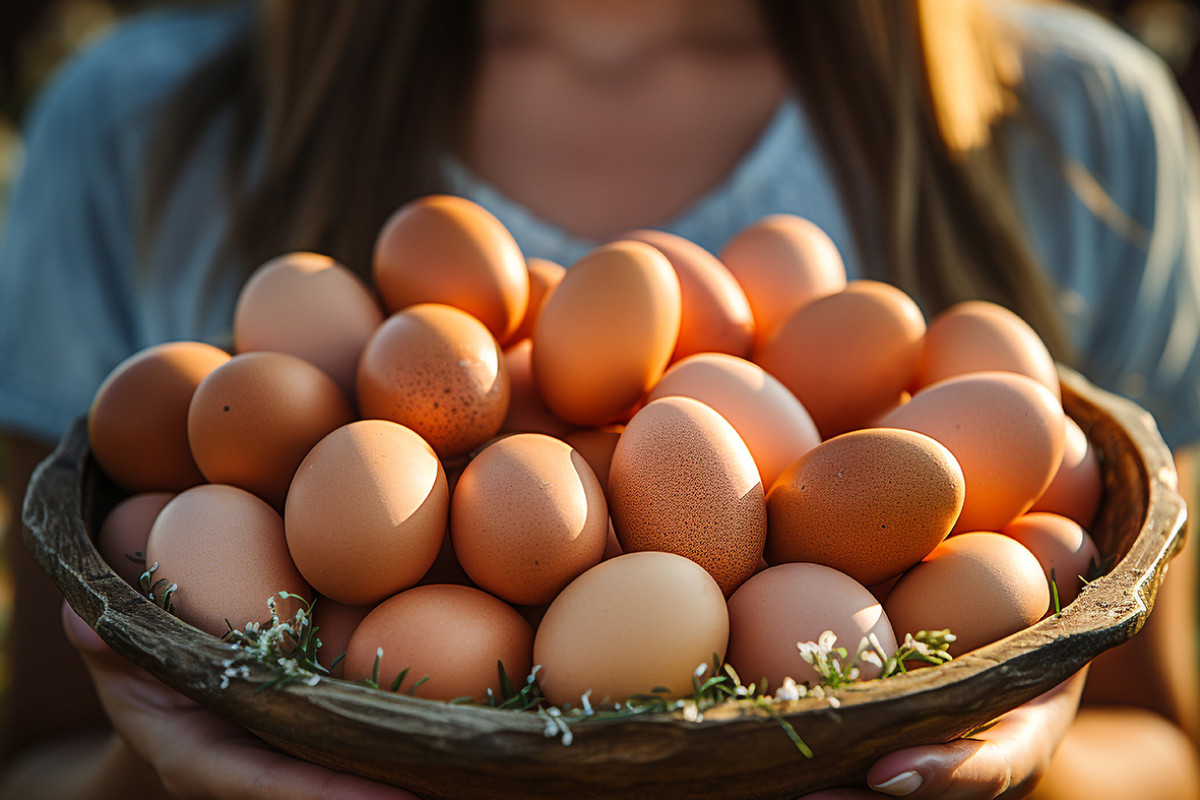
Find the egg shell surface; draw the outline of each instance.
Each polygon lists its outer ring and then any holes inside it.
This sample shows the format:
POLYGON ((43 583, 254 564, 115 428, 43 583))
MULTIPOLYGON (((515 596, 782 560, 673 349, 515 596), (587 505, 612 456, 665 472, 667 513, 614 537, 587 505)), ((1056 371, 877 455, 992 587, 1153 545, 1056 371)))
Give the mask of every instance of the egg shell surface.
POLYGON ((89 444, 94 458, 107 475, 129 492, 178 491, 205 481, 194 460, 188 442, 188 407, 195 389, 209 373, 230 359, 229 354, 209 344, 191 341, 174 341, 151 346, 129 356, 108 373, 95 394, 88 413, 89 444))
POLYGON ((511 603, 530 606, 548 603, 573 579, 602 560, 608 529, 608 509, 600 483, 584 458, 563 441, 542 434, 528 433, 508 436, 487 447, 467 465, 456 488, 451 505, 451 533, 454 550, 463 569, 479 587, 511 603))
POLYGON ((146 544, 146 564, 158 566, 150 580, 177 584, 173 599, 174 613, 183 620, 217 637, 226 633, 228 623, 239 630, 251 622, 259 623, 271 620, 268 598, 274 598, 281 618, 292 619, 300 601, 280 599, 279 593, 285 591, 308 600, 312 591, 295 566, 287 549, 282 518, 267 502, 240 488, 218 484, 204 484, 181 492, 164 507, 155 520, 146 544))
POLYGON ((867 586, 877 584, 917 563, 945 539, 957 520, 966 493, 962 470, 948 449, 928 436, 904 430, 869 428, 834 436, 806 453, 775 482, 767 496, 769 525, 765 553, 768 563, 811 562, 835 568, 867 586))
POLYGON ((743 229, 726 244, 719 254, 719 259, 733 275, 745 293, 755 322, 755 347, 761 346, 795 310, 821 297, 841 291, 847 282, 844 264, 835 244, 819 226, 802 217, 786 214, 774 214, 765 217, 743 229))
POLYGON ((896 404, 911 381, 926 326, 919 307, 903 291, 882 282, 861 280, 848 283, 845 290, 810 302, 787 318, 755 354, 754 361, 784 384, 802 402, 824 439, 865 425, 896 404))
MULTIPOLYGON (((854 654, 864 637, 874 633, 887 656, 896 652, 896 639, 882 606, 867 588, 838 570, 812 563, 789 563, 767 568, 750 578, 729 598, 730 638, 726 661, 733 666, 744 683, 758 682, 765 678, 769 689, 781 687, 785 676, 815 687, 821 678, 814 668, 801 658, 797 643, 818 642, 825 631, 833 631, 837 645, 854 654)), ((878 677, 880 668, 864 661, 860 666, 862 680, 878 677)))
POLYGON ((947 629, 958 638, 947 649, 956 657, 1024 629, 1041 619, 1049 607, 1050 594, 1041 566, 1030 551, 1011 538, 996 532, 969 532, 949 537, 923 560, 904 574, 891 590, 884 602, 884 608, 898 639, 909 633, 947 629))
POLYGON ((468 313, 444 304, 421 304, 408 307, 389 316, 368 342, 359 364, 357 385, 361 417, 387 419, 414 429, 443 458, 454 458, 466 454, 495 435, 503 424, 510 403, 511 387, 501 348, 485 326, 468 313))
POLYGON ((525 260, 511 234, 497 218, 481 206, 465 198, 448 195, 428 195, 409 202, 393 213, 382 227, 375 243, 373 273, 375 284, 389 313, 421 303, 446 304, 460 309, 479 319, 499 342, 508 343, 526 315, 530 296, 529 275, 525 260))
POLYGON ((146 492, 132 495, 118 502, 106 516, 96 536, 96 547, 101 556, 110 567, 130 585, 139 587, 140 576, 146 571, 145 556, 146 543, 154 521, 161 510, 175 496, 176 492, 146 492))
POLYGON ((188 410, 188 440, 197 464, 208 481, 239 486, 258 495, 281 511, 292 478, 308 451, 327 433, 353 420, 354 414, 346 398, 331 377, 308 361, 283 352, 258 351, 236 355, 207 376, 196 389, 188 410))
POLYGON ((558 285, 566 273, 566 269, 558 263, 540 258, 530 258, 526 261, 529 279, 529 299, 526 313, 520 326, 511 338, 511 342, 518 342, 531 337, 545 299, 558 285))
POLYGON ((1048 486, 1061 462, 1065 435, 1065 415, 1059 402, 1045 387, 1031 378, 1011 372, 993 371, 971 373, 942 381, 917 392, 910 401, 881 418, 877 425, 913 430, 931 437, 947 447, 961 466, 967 490, 964 504, 954 531, 998 531, 1029 508, 1048 486))
POLYGON ((396 690, 427 699, 448 700, 468 696, 477 702, 486 702, 488 689, 500 697, 498 660, 515 685, 531 672, 532 626, 512 607, 482 590, 464 586, 437 584, 414 587, 391 597, 369 612, 351 636, 345 661, 345 676, 352 681, 371 677, 379 649, 383 650, 377 679, 381 689, 390 689, 401 670, 409 670, 396 690))
POLYGON ((382 310, 361 279, 344 266, 327 256, 308 252, 296 252, 279 256, 264 263, 253 272, 239 293, 234 312, 233 335, 236 352, 265 351, 287 352, 311 363, 330 375, 350 402, 354 402, 357 364, 365 343, 384 318, 382 310))
POLYGON ((724 657, 730 627, 724 596, 711 576, 691 560, 666 552, 627 553, 603 562, 574 579, 552 602, 542 618, 534 643, 533 662, 542 666, 537 675, 540 686, 550 703, 579 705, 581 696, 590 689, 591 704, 616 703, 663 686, 671 698, 691 693, 694 670, 724 657))
POLYGON ((1048 581, 1053 581, 1057 591, 1060 607, 1064 607, 1076 598, 1084 585, 1084 579, 1091 579, 1092 572, 1101 562, 1100 554, 1090 535, 1075 521, 1062 515, 1045 512, 1031 512, 1018 517, 1001 531, 1025 546, 1038 560, 1048 581))
POLYGON ((1061 399, 1061 389, 1053 357, 1042 340, 1029 324, 1012 311, 996 303, 976 300, 953 304, 934 316, 930 321, 913 379, 913 388, 918 389, 949 377, 976 371, 1007 370, 1031 377, 1046 387, 1057 398, 1061 399))
POLYGON ((621 424, 611 424, 592 428, 575 429, 562 438, 585 458, 603 488, 607 491, 612 456, 625 426, 621 424))
POLYGON ((758 470, 746 446, 731 425, 714 410, 693 398, 672 396, 650 402, 628 423, 615 449, 609 475, 609 506, 619 543, 625 552, 654 550, 675 553, 695 561, 712 575, 727 596, 754 572, 762 553, 767 531, 765 498, 758 470))
POLYGON ((1056 513, 1071 518, 1086 529, 1090 529, 1094 522, 1103 498, 1103 477, 1096 451, 1088 437, 1075 420, 1068 416, 1064 419, 1066 424, 1063 456, 1059 467, 1049 485, 1029 510, 1056 513))
POLYGON ((518 341, 504 349, 503 356, 510 385, 510 398, 507 413, 500 429, 500 433, 527 432, 542 433, 557 437, 565 435, 573 426, 557 417, 548 409, 538 393, 532 374, 532 341, 527 338, 518 341))
POLYGON ((533 337, 533 377, 546 406, 557 416, 579 427, 610 423, 632 408, 660 378, 674 350, 679 331, 681 308, 680 284, 665 255, 643 242, 619 241, 595 249, 576 262, 544 304, 533 337))
POLYGON ((702 353, 685 358, 672 365, 648 396, 651 401, 667 396, 686 396, 700 401, 712 408, 731 424, 746 444, 759 471, 763 486, 769 488, 784 470, 821 441, 820 434, 806 409, 784 385, 756 364, 741 358, 719 353, 702 353))
POLYGON ((427 444, 413 430, 388 420, 359 420, 340 427, 322 439, 303 460, 290 489, 284 515, 288 547, 299 570, 320 594, 349 605, 373 605, 416 583, 431 568, 442 546, 448 518, 449 492, 443 468, 427 444))
POLYGON ((664 231, 648 229, 638 229, 624 234, 623 238, 641 241, 653 246, 666 256, 679 280, 681 292, 681 318, 679 335, 671 360, 677 361, 693 354, 709 352, 726 353, 739 357, 749 355, 754 339, 754 319, 744 292, 729 270, 711 253, 686 238, 664 231))

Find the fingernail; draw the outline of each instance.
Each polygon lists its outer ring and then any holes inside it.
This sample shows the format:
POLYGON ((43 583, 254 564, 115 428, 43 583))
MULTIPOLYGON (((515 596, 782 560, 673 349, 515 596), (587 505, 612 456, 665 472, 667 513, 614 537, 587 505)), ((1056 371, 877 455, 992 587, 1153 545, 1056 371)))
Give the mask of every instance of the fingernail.
POLYGON ((871 789, 890 795, 900 797, 908 796, 921 787, 924 778, 917 772, 910 770, 901 773, 885 781, 871 785, 871 789))
POLYGON ((94 630, 64 601, 62 607, 62 621, 69 637, 77 648, 92 650, 97 650, 105 647, 104 642, 94 630))

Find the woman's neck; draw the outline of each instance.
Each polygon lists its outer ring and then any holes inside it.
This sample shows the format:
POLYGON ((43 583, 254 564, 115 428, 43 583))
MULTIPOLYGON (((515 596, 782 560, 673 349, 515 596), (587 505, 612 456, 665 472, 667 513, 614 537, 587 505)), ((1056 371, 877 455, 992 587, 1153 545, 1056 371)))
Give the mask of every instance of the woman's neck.
POLYGON ((475 173, 539 217, 583 238, 602 240, 629 228, 663 225, 727 178, 768 125, 787 90, 783 71, 750 3, 733 0, 679 0, 653 3, 527 0, 515 3, 507 0, 485 16, 484 47, 471 112, 464 160, 475 173))

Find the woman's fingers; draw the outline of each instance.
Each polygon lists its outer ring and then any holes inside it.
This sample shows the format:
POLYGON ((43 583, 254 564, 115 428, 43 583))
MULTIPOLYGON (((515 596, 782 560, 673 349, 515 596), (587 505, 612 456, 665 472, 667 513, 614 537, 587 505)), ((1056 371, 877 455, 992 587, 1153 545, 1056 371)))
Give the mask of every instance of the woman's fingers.
POLYGON ((1031 791, 1045 771, 1055 750, 1064 737, 1075 715, 1085 677, 1082 670, 1063 684, 1003 716, 997 723, 969 738, 956 740, 947 744, 912 747, 889 754, 875 763, 868 773, 868 784, 879 793, 897 797, 920 798, 944 798, 948 800, 986 800, 1023 797, 1031 791))
POLYGON ((68 637, 79 651, 114 727, 132 749, 153 766, 170 796, 198 800, 331 800, 418 800, 409 792, 284 755, 254 735, 161 683, 151 675, 117 656, 65 602, 61 616, 68 637))

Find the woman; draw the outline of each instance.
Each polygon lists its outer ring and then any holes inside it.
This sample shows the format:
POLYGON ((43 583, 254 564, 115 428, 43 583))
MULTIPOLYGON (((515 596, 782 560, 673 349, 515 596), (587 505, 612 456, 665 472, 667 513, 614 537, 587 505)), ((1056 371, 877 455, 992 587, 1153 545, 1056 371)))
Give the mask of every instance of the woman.
MULTIPOLYGON (((1167 73, 1144 51, 1099 21, 1066 7, 943 0, 840 0, 836 4, 732 0, 501 0, 388 3, 277 2, 164 13, 130 24, 68 69, 44 98, 30 126, 28 163, 0 247, 0 419, 8 433, 9 486, 18 497, 31 468, 116 362, 142 346, 173 337, 227 341, 233 299, 248 270, 281 251, 324 251, 366 275, 374 234, 398 204, 434 189, 466 194, 490 208, 513 231, 526 254, 569 264, 596 242, 630 227, 664 227, 716 251, 734 231, 769 212, 787 211, 811 218, 834 238, 852 275, 891 279, 919 298, 928 313, 966 296, 1002 301, 1036 326, 1059 358, 1077 364, 1094 382, 1131 394, 1153 411, 1179 457, 1200 434, 1195 346, 1198 264, 1192 123, 1183 119, 1167 73)), ((32 648, 58 625, 56 597, 27 562, 14 564, 18 577, 7 797, 153 796, 159 782, 179 797, 399 797, 411 795, 283 757, 121 662, 67 609, 63 621, 118 736, 109 733, 64 641, 32 648)), ((1076 760, 1051 767, 1046 785, 1064 797, 1104 765, 1135 781, 1141 796, 1189 796, 1197 791, 1195 619, 1192 561, 1174 565, 1152 627, 1110 666, 1096 663, 1088 689, 1129 709, 1124 717, 1085 709, 1072 726, 1083 676, 1024 706, 975 739, 893 752, 871 768, 869 786, 823 796, 995 797, 1031 792, 1061 740, 1076 760), (1117 722, 1140 733, 1106 735, 1117 722)))

